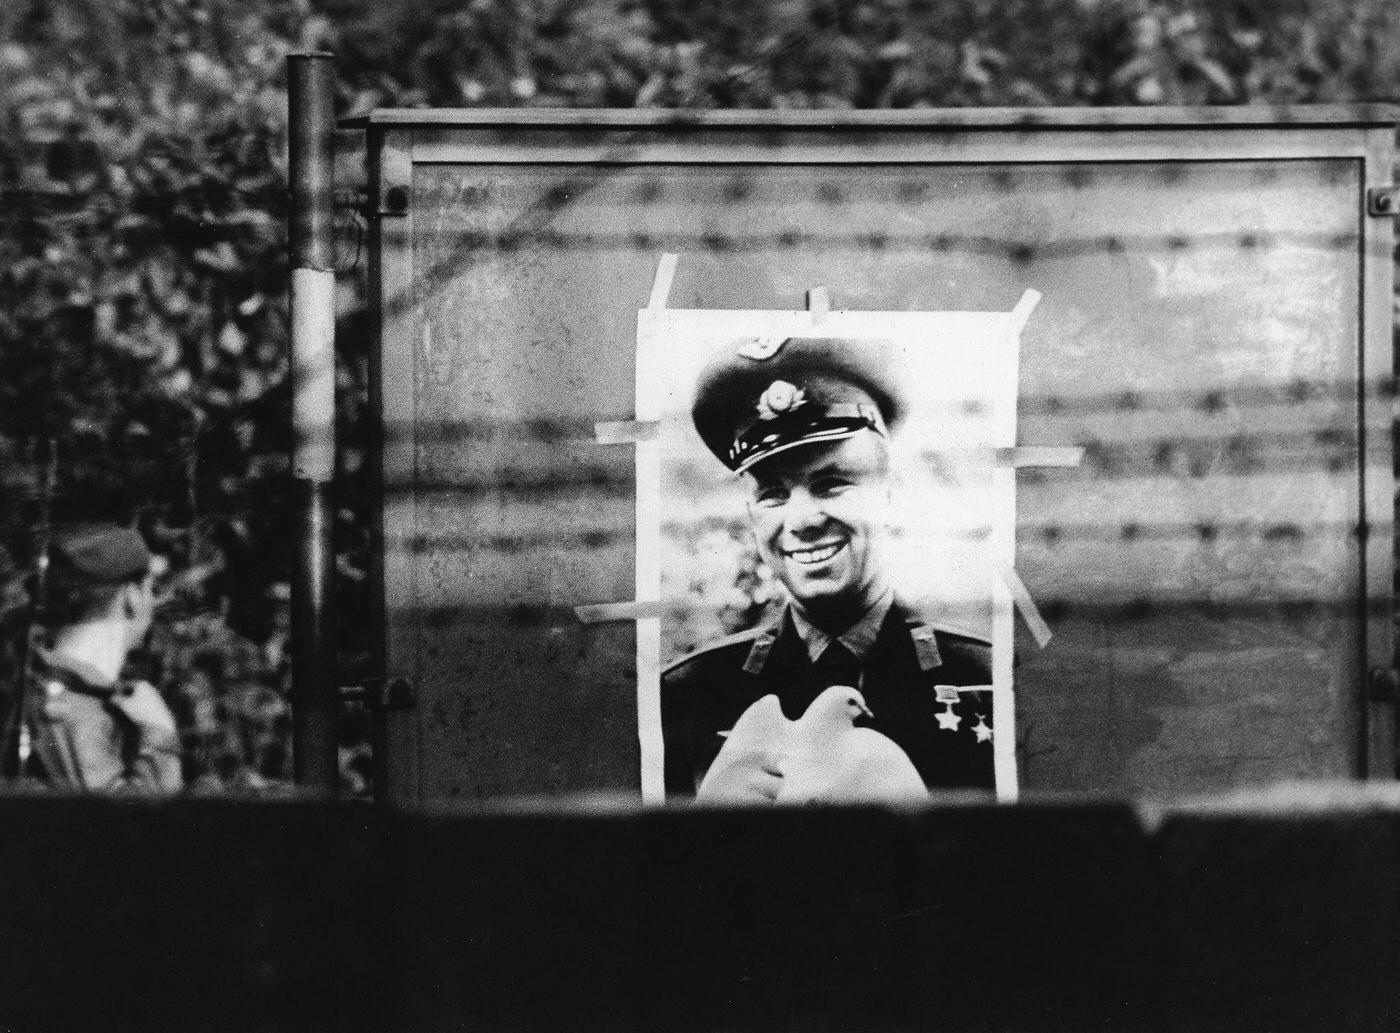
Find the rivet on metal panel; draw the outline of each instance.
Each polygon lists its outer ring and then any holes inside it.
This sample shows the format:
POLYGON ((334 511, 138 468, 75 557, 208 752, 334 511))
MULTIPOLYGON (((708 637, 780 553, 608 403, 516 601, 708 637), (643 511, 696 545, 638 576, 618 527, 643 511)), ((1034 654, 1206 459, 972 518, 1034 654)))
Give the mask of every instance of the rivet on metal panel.
POLYGON ((1367 211, 1369 215, 1378 217, 1393 216, 1400 212, 1400 193, 1394 185, 1369 188, 1367 192, 1367 211))
POLYGON ((410 202, 410 192, 408 186, 398 185, 390 188, 385 192, 380 214, 402 215, 407 213, 410 202))

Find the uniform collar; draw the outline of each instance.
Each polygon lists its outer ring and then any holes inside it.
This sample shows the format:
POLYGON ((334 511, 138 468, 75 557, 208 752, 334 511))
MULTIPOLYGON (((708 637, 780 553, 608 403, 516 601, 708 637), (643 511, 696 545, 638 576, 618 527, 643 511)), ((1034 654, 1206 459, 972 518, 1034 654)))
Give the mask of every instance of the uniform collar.
MULTIPOLYGON (((845 646, 857 659, 863 663, 873 647, 894 600, 893 590, 887 589, 855 624, 834 638, 845 646)), ((809 660, 815 662, 833 640, 833 636, 810 621, 798 607, 790 604, 790 612, 795 629, 804 644, 809 660)))
MULTIPOLYGON (((943 665, 934 629, 924 622, 896 597, 890 597, 889 605, 876 604, 882 611, 880 621, 875 625, 874 634, 878 633, 891 616, 898 617, 903 623, 913 645, 920 670, 926 672, 943 665)), ((771 612, 753 642, 742 669, 746 674, 755 675, 763 670, 780 636, 787 632, 803 640, 795 622, 798 618, 790 603, 771 612)), ((843 635, 842 642, 856 651, 843 635)), ((864 649, 867 654, 874 641, 873 635, 870 645, 864 649)))
POLYGON ((34 649, 37 661, 47 672, 63 681, 67 687, 82 694, 103 698, 109 697, 117 685, 117 681, 107 681, 97 667, 67 655, 55 652, 36 645, 34 649))

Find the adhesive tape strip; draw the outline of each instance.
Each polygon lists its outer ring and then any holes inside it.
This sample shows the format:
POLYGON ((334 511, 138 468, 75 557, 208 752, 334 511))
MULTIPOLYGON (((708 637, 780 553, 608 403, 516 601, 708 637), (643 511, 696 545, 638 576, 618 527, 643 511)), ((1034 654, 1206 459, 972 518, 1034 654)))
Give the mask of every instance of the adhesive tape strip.
POLYGON ((1082 460, 1084 448, 1076 446, 1018 446, 1009 448, 999 448, 995 450, 995 458, 998 465, 1018 467, 1071 467, 1078 466, 1082 460))
POLYGON ((601 421, 594 424, 594 441, 600 444, 616 444, 652 441, 657 437, 659 425, 657 421, 601 421))
POLYGON ((580 622, 588 624, 640 620, 659 617, 663 609, 659 601, 627 601, 619 602, 581 605, 573 609, 580 622))
POLYGON ((1052 637, 1052 632, 1040 613, 1031 595, 1013 567, 998 565, 998 572, 1011 593, 1016 606, 1032 635, 1040 648, 1044 648, 1052 637))
POLYGON ((678 255, 673 253, 663 253, 658 264, 649 301, 648 309, 657 310, 665 308, 677 266, 678 255))

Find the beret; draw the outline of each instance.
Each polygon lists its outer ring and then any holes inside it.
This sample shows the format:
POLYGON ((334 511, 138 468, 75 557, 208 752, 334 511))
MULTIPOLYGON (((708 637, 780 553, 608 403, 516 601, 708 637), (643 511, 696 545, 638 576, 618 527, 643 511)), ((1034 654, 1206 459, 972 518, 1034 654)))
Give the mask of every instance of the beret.
POLYGON ((150 568, 152 556, 140 534, 133 529, 114 524, 90 523, 55 527, 50 546, 50 569, 54 577, 69 583, 118 584, 143 576, 150 568))
POLYGON ((695 428, 708 448, 732 471, 742 472, 771 455, 805 444, 844 439, 866 428, 887 436, 898 424, 904 412, 904 396, 897 378, 894 342, 873 338, 773 336, 735 340, 711 357, 697 377, 692 413, 695 428))

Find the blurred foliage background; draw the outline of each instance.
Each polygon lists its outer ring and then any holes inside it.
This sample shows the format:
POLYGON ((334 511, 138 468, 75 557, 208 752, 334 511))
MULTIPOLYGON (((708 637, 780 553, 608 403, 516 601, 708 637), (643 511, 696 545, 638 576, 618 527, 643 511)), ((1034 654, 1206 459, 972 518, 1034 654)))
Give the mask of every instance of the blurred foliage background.
MULTIPOLYGON (((9 0, 0 7, 0 669, 0 691, 13 692, 19 643, 31 621, 33 567, 43 518, 135 521, 171 560, 171 598, 141 663, 175 708, 187 740, 187 772, 199 793, 280 792, 291 775, 286 685, 289 439, 285 54, 303 48, 335 52, 341 115, 359 115, 380 106, 855 107, 1304 103, 1394 99, 1400 92, 1400 12, 1383 0, 567 0, 9 0)), ((364 485, 366 325, 361 267, 341 278, 339 563, 343 684, 365 674, 367 526, 373 501, 364 485)), ((342 771, 347 792, 363 793, 367 763, 362 715, 346 714, 342 771)), ((358 229, 344 215, 347 274, 358 229)))

